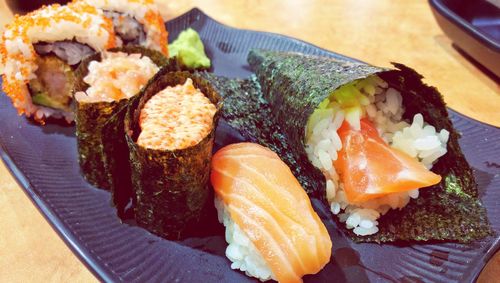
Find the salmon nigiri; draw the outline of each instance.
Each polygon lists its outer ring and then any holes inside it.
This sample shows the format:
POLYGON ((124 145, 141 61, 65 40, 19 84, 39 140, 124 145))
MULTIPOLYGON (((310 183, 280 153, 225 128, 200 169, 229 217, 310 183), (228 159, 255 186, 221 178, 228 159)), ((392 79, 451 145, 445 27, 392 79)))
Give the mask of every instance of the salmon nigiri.
POLYGON ((338 129, 338 134, 344 147, 338 152, 338 158, 335 162, 335 167, 341 178, 347 198, 352 203, 365 201, 393 193, 413 190, 419 188, 431 186, 440 182, 441 177, 427 169, 424 165, 405 153, 396 149, 390 147, 379 135, 376 129, 371 122, 366 119, 361 119, 360 124, 360 130, 353 129, 348 122, 344 122, 342 126, 338 129))
POLYGON ((216 195, 215 203, 219 213, 219 219, 226 227, 226 239, 229 244, 226 250, 226 256, 233 262, 231 268, 245 271, 247 275, 264 280, 274 279, 280 282, 300 282, 303 275, 317 273, 330 261, 332 242, 324 225, 312 207, 309 198, 289 168, 274 152, 260 145, 251 143, 240 143, 227 146, 220 150, 213 156, 212 163, 211 181, 216 195))

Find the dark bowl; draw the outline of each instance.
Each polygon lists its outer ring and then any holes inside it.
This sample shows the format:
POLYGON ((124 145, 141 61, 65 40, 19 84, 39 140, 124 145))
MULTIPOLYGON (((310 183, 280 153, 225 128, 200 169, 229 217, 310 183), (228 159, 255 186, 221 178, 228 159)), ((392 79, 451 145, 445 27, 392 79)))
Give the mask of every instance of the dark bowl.
POLYGON ((500 76, 500 8, 484 0, 429 0, 434 15, 439 25, 446 35, 453 41, 456 46, 495 75, 498 79, 500 76))
POLYGON ((6 0, 6 2, 12 12, 16 14, 25 14, 31 11, 35 10, 44 5, 48 5, 54 3, 65 4, 71 1, 67 0, 28 0, 30 1, 22 0, 6 0))

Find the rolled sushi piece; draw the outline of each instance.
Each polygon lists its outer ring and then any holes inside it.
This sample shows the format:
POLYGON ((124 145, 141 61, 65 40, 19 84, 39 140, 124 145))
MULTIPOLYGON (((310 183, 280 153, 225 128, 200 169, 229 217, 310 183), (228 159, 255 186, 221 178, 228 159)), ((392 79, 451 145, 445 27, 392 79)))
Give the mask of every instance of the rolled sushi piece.
POLYGON ((211 182, 215 191, 215 205, 217 209, 219 221, 226 227, 226 240, 229 244, 226 250, 226 256, 232 261, 231 268, 243 271, 248 275, 266 281, 271 279, 281 282, 302 282, 302 276, 319 272, 330 260, 332 243, 326 228, 312 207, 309 198, 287 165, 270 149, 254 143, 239 143, 229 145, 217 151, 212 160, 211 182))
POLYGON ((13 22, 6 27, 0 45, 1 61, 3 69, 3 90, 11 99, 14 106, 20 115, 24 114, 43 125, 48 117, 57 118, 63 118, 70 123, 74 119, 72 108, 73 100, 72 89, 75 78, 75 69, 83 58, 97 51, 101 51, 115 47, 116 43, 112 22, 99 10, 87 4, 78 2, 62 6, 56 4, 47 6, 23 16, 16 16, 13 22))
POLYGON ((136 199, 135 212, 135 219, 138 225, 157 235, 174 240, 181 239, 198 220, 209 196, 209 175, 215 132, 222 103, 221 99, 208 82, 197 75, 186 72, 170 72, 166 69, 162 69, 143 90, 140 98, 136 99, 129 105, 125 121, 126 138, 130 153, 132 184, 136 199))
POLYGON ((159 12, 158 8, 154 2, 149 0, 78 0, 84 2, 103 11, 104 15, 112 21, 114 30, 117 37, 117 46, 136 45, 142 46, 149 49, 156 50, 168 57, 168 34, 165 25, 164 20, 159 12))
POLYGON ((467 242, 487 236, 491 232, 485 212, 478 198, 477 186, 471 169, 461 152, 458 142, 459 135, 452 126, 442 98, 437 90, 422 83, 420 74, 402 64, 393 64, 397 69, 384 69, 357 62, 290 52, 254 50, 249 55, 248 60, 262 88, 262 96, 269 104, 274 122, 280 126, 286 141, 295 155, 287 161, 298 162, 304 169, 300 173, 307 176, 305 186, 311 196, 326 200, 336 218, 352 238, 362 241, 429 240, 452 240, 467 242))
POLYGON ((76 71, 76 80, 74 89, 76 128, 77 145, 79 156, 79 162, 82 174, 90 184, 102 189, 111 190, 112 188, 126 190, 126 187, 120 188, 114 184, 118 181, 113 177, 120 174, 122 179, 127 177, 128 166, 122 166, 123 172, 113 174, 123 161, 117 161, 124 154, 128 157, 128 151, 119 155, 120 143, 124 145, 124 134, 123 127, 115 127, 111 130, 104 131, 105 124, 124 107, 158 71, 160 67, 168 65, 169 60, 159 52, 139 47, 130 47, 116 48, 92 55, 84 60, 76 71))

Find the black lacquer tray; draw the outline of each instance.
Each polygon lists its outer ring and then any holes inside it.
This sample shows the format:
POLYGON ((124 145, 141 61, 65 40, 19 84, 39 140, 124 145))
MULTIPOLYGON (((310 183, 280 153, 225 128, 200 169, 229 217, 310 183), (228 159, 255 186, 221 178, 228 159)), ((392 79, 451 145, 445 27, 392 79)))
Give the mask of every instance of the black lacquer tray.
MULTIPOLYGON (((138 227, 121 223, 110 203, 110 194, 87 184, 80 174, 78 165, 74 128, 50 124, 43 126, 36 125, 17 115, 8 98, 3 93, 0 97, 0 155, 27 194, 66 243, 99 279, 106 281, 170 282, 244 282, 253 280, 239 272, 231 270, 230 263, 224 256, 225 244, 223 232, 202 238, 190 238, 181 242, 174 242, 161 239, 138 227)), ((318 274, 305 277, 305 282, 472 282, 500 244, 500 129, 473 120, 450 110, 454 125, 463 135, 460 143, 467 158, 475 171, 481 197, 496 235, 468 245, 453 243, 372 244, 355 244, 340 233, 330 217, 327 208, 314 199, 313 204, 326 224, 334 243, 332 261, 318 274)), ((245 59, 250 48, 258 48, 288 50, 354 60, 319 48, 305 42, 274 34, 236 29, 219 24, 196 8, 167 23, 171 38, 175 38, 181 30, 191 26, 200 33, 216 74, 232 77, 246 77, 251 74, 245 59)), ((242 138, 222 121, 217 132, 216 143, 219 147, 242 138)))

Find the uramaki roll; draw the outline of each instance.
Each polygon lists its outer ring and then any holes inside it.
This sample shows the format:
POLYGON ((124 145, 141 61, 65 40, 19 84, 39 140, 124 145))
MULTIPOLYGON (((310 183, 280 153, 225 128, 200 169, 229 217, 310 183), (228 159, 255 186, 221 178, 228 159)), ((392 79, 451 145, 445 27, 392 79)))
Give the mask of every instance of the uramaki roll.
POLYGON ((189 225, 197 221, 209 195, 208 183, 215 132, 222 103, 221 99, 208 82, 197 75, 186 72, 170 72, 162 69, 144 89, 141 97, 133 101, 129 106, 125 120, 126 139, 129 146, 133 188, 136 195, 135 218, 139 225, 158 235, 170 239, 179 239, 183 237, 189 225))
POLYGON ((72 104, 72 87, 75 80, 75 69, 83 58, 97 51, 101 51, 115 47, 116 41, 111 20, 107 19, 101 11, 87 4, 79 2, 61 6, 57 4, 47 6, 23 16, 16 16, 13 22, 6 27, 0 45, 0 51, 2 56, 3 76, 3 89, 12 101, 19 114, 23 114, 43 124, 48 117, 59 118, 64 118, 69 122, 73 121, 72 104))

